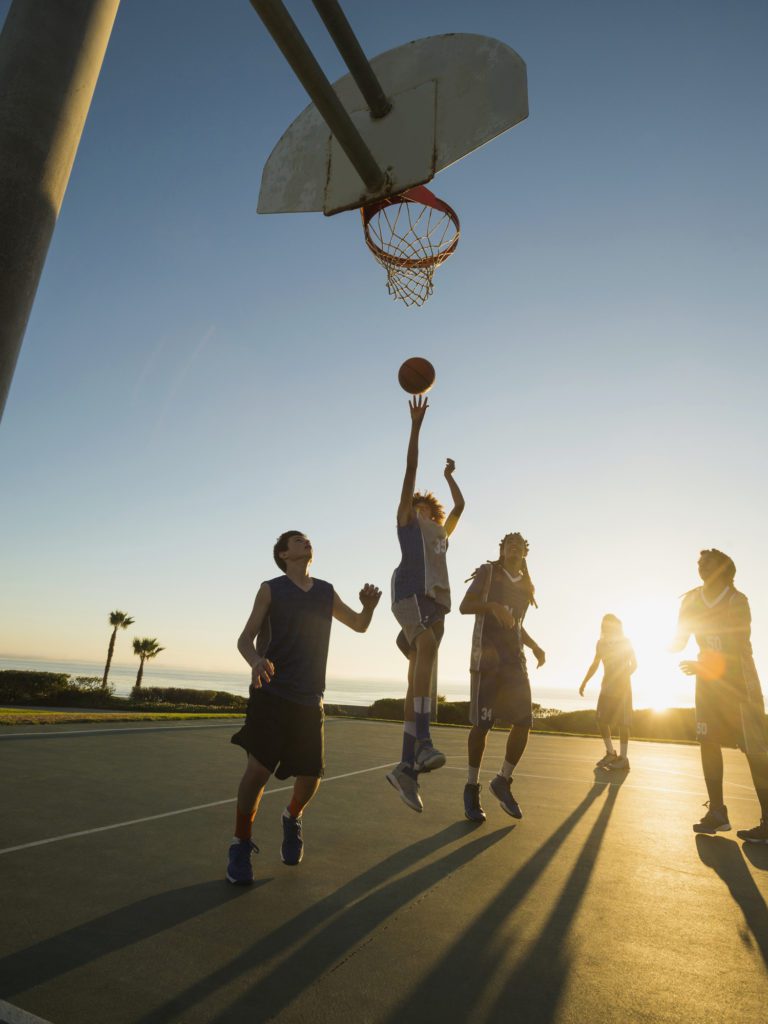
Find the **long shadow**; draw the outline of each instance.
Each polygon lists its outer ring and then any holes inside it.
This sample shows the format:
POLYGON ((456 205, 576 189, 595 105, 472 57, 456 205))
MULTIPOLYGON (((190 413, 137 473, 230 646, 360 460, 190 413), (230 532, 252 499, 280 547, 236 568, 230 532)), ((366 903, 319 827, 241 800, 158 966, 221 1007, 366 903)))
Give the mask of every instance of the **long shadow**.
POLYGON ((768 870, 768 845, 762 845, 745 842, 742 847, 742 852, 752 865, 759 870, 764 871, 768 870))
MULTIPOLYGON (((8 955, 0 960, 0 996, 7 997, 35 987, 59 975, 93 962, 101 957, 173 928, 184 922, 218 908, 225 902, 244 897, 246 891, 226 886, 218 880, 181 888, 142 900, 75 927, 36 944, 8 955)), ((258 885, 266 884, 271 879, 263 879, 258 885)))
POLYGON ((525 969, 538 971, 539 985, 551 986, 544 1005, 536 1004, 542 995, 541 988, 532 988, 521 967, 513 972, 514 983, 504 984, 504 997, 497 1002, 487 1019, 508 1022, 512 1015, 525 1022, 550 1020, 566 981, 568 969, 561 952, 568 929, 588 883, 595 859, 620 787, 624 776, 596 781, 576 808, 517 872, 464 932, 440 962, 386 1019, 386 1024, 406 1024, 423 1020, 423 1007, 428 1004, 431 1020, 477 1020, 482 995, 510 954, 510 941, 504 930, 510 916, 525 898, 560 850, 565 840, 596 799, 606 793, 606 800, 560 897, 531 953, 524 960, 525 969), (534 957, 541 957, 545 963, 537 963, 534 957))
POLYGON ((697 835, 696 840, 697 851, 702 862, 708 867, 714 870, 727 886, 731 895, 742 911, 746 924, 758 947, 764 962, 768 968, 768 908, 744 861, 741 849, 736 841, 721 837, 697 835))
POLYGON ((292 954, 276 965, 240 998, 219 1015, 211 1016, 209 1020, 258 1024, 275 1016, 343 957, 351 952, 385 921, 406 905, 423 896, 424 892, 508 835, 512 825, 463 844, 437 860, 414 870, 405 876, 386 881, 450 840, 466 836, 465 824, 458 822, 434 836, 399 852, 246 948, 231 962, 142 1018, 140 1024, 168 1024, 168 1020, 183 1019, 187 1008, 197 1005, 257 966, 268 962, 291 947, 296 947, 292 954))

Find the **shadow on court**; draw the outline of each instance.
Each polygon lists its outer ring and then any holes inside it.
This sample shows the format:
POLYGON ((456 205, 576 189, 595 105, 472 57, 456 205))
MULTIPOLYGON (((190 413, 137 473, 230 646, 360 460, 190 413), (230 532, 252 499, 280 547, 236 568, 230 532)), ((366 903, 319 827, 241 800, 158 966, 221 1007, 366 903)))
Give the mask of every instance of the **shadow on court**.
POLYGON ((168 1020, 185 1019, 185 1010, 194 1007, 260 965, 267 966, 268 972, 241 998, 221 1014, 211 1015, 210 1020, 258 1023, 272 1018, 375 931, 382 923, 454 872, 509 835, 512 825, 464 843, 432 863, 416 868, 418 862, 448 844, 467 837, 465 823, 455 823, 447 828, 394 854, 252 944, 246 946, 230 963, 195 983, 184 992, 141 1018, 141 1024, 167 1024, 168 1020), (290 956, 269 969, 269 962, 290 952, 290 956), (394 877, 411 868, 411 872, 404 877, 394 877))
MULTIPOLYGON (((756 943, 763 960, 768 968, 768 908, 745 863, 742 849, 736 841, 719 836, 696 835, 696 847, 702 863, 714 870, 726 885, 731 895, 742 911, 749 932, 741 933, 742 941, 749 947, 756 943)), ((745 845, 744 852, 749 856, 753 849, 745 845)))
POLYGON ((603 772, 600 782, 596 781, 578 806, 506 884, 417 988, 408 993, 386 1020, 386 1024, 423 1021, 423 1007, 429 1005, 430 1019, 441 1020, 497 1022, 507 1024, 513 1015, 527 1024, 541 1024, 554 1020, 569 975, 571 958, 567 948, 568 933, 588 886, 616 799, 625 775, 605 782, 603 772), (529 893, 561 848, 562 844, 593 803, 604 795, 606 799, 565 884, 536 940, 521 960, 518 956, 511 974, 506 966, 515 954, 515 942, 505 930, 509 918, 529 893), (481 1010, 484 995, 502 973, 505 979, 491 1007, 481 1010))
MULTIPOLYGON (((224 902, 246 896, 246 890, 226 887, 218 880, 166 892, 121 908, 22 950, 0 959, 0 996, 7 998, 40 985, 60 975, 91 963, 99 958, 132 945, 220 907, 224 902)), ((265 884, 271 879, 263 879, 257 885, 265 884)))

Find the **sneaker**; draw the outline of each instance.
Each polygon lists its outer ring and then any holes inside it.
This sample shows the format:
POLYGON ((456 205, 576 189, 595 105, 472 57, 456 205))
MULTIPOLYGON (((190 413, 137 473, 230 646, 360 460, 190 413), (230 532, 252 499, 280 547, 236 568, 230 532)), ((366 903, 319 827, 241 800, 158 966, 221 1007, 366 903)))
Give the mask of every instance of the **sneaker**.
POLYGON ((229 882, 236 885, 250 885, 253 881, 253 872, 251 862, 251 856, 253 852, 259 853, 258 848, 250 839, 234 839, 229 848, 229 860, 226 877, 229 882))
POLYGON ((464 810, 465 818, 471 821, 478 822, 486 822, 486 816, 480 802, 480 783, 476 784, 466 783, 463 796, 464 802, 464 810))
POLYGON ((415 770, 405 762, 401 763, 386 775, 387 780, 398 792, 402 800, 412 809, 420 813, 423 811, 423 803, 420 796, 418 783, 415 770))
POLYGON ((283 838, 281 846, 281 858, 284 864, 291 866, 298 865, 303 857, 303 850, 302 823, 301 816, 295 818, 285 811, 282 816, 283 838))
POLYGON ((433 771, 445 765, 446 761, 445 755, 437 750, 433 745, 431 739, 416 740, 415 751, 415 761, 414 765, 415 771, 420 773, 433 771))
POLYGON ((705 804, 708 808, 707 812, 700 821, 692 826, 694 832, 702 834, 708 834, 712 835, 718 832, 725 831, 729 831, 731 827, 728 817, 727 809, 724 804, 718 811, 710 807, 707 802, 705 804))
POLYGON ((522 819, 523 815, 520 807, 511 792, 511 779, 507 779, 498 773, 492 780, 489 786, 490 791, 500 803, 504 811, 511 816, 518 819, 522 819))
POLYGON ((626 772, 630 770, 630 764, 627 757, 615 756, 609 763, 604 766, 606 771, 626 772))
POLYGON ((768 844, 768 819, 763 818, 758 826, 751 829, 739 830, 736 831, 737 838, 746 842, 768 844))
POLYGON ((597 761, 595 766, 599 768, 605 768, 609 766, 611 762, 617 759, 618 755, 614 752, 607 752, 601 759, 597 761))

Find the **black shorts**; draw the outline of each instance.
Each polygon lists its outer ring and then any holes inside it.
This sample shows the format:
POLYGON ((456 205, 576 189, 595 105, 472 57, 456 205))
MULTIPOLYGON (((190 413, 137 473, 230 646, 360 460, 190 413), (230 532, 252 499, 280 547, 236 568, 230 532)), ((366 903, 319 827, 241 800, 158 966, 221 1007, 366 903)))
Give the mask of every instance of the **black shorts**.
POLYGON ((597 704, 597 721, 602 726, 617 726, 621 728, 630 728, 632 720, 633 707, 631 686, 622 685, 614 686, 603 684, 597 704))
POLYGON ((749 755, 766 753, 768 749, 764 708, 761 702, 746 699, 746 692, 740 687, 734 687, 724 680, 712 680, 697 678, 696 693, 696 734, 699 742, 710 742, 723 747, 738 747, 749 755))
POLYGON ((483 729, 491 729, 496 720, 513 725, 530 727, 532 723, 532 706, 531 691, 524 654, 507 661, 487 656, 481 659, 481 670, 471 672, 470 723, 483 729))
POLYGON ((263 687, 251 690, 244 726, 232 737, 231 742, 243 748, 279 779, 295 776, 321 777, 324 773, 324 713, 322 704, 307 706, 275 695, 263 687))

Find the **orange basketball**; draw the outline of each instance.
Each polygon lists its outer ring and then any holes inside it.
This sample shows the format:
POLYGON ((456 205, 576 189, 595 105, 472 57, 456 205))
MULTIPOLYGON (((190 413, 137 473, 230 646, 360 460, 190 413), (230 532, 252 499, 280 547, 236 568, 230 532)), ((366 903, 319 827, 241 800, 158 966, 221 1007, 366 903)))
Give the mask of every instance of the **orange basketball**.
POLYGON ((401 387, 409 394, 418 395, 426 393, 435 383, 436 376, 434 367, 429 361, 421 357, 411 357, 402 364, 398 373, 398 380, 401 387))

